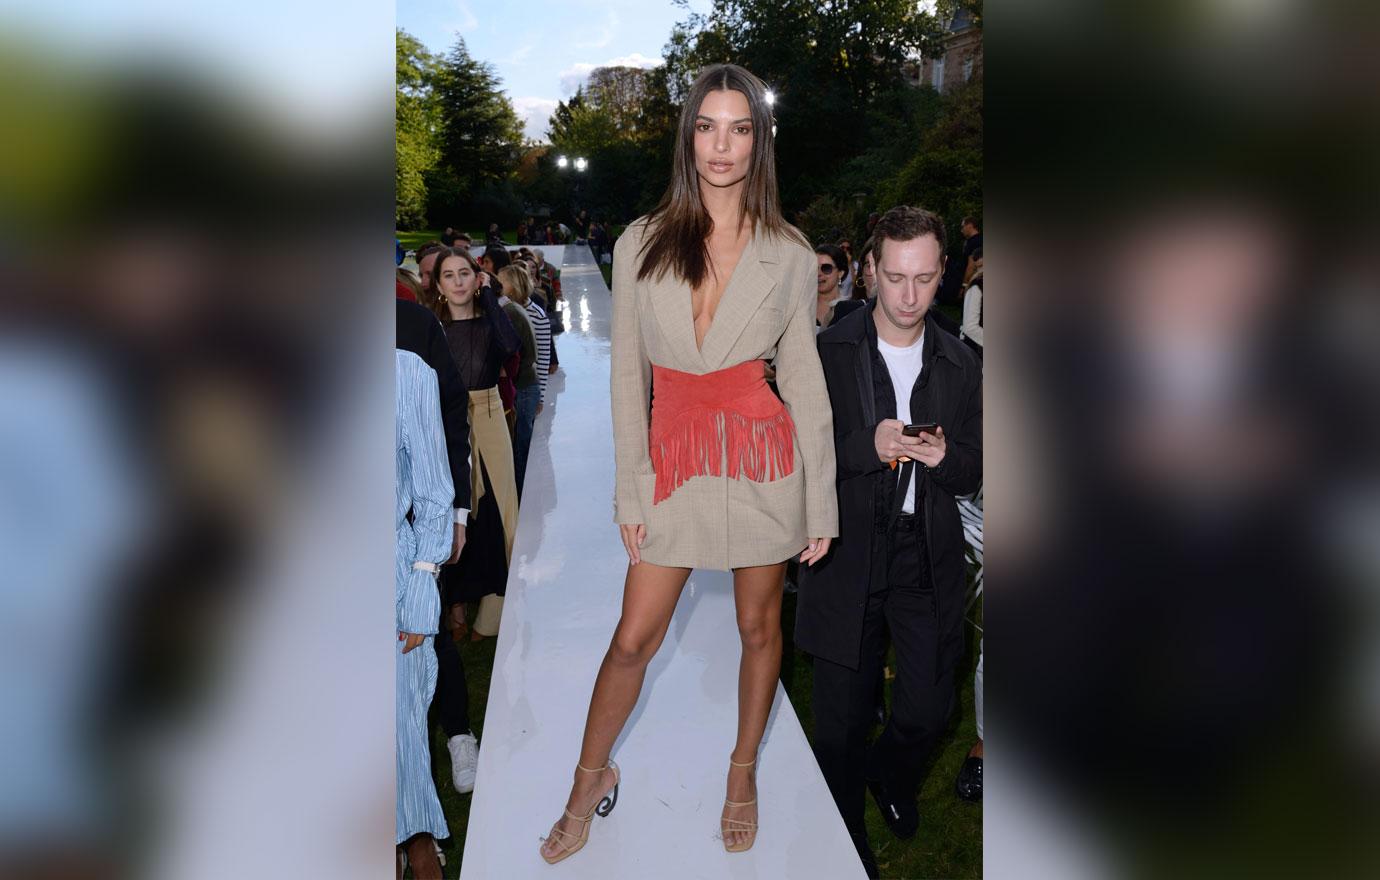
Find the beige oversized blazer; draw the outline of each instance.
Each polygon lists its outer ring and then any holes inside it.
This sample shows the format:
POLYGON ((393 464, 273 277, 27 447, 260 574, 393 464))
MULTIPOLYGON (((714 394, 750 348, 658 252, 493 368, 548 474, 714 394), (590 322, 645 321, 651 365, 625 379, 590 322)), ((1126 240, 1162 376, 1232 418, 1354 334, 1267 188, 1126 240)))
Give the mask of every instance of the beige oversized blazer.
POLYGON ((628 227, 614 248, 612 297, 611 394, 616 467, 615 523, 647 525, 641 558, 658 565, 726 570, 782 562, 804 550, 809 537, 836 537, 838 533, 832 412, 814 337, 817 261, 811 250, 798 243, 756 233, 750 239, 718 305, 701 350, 696 346, 690 287, 669 272, 660 280, 636 280, 645 225, 645 217, 628 227), (655 477, 649 455, 649 410, 653 364, 699 376, 755 359, 775 360, 779 392, 796 426, 792 474, 768 483, 706 475, 691 478, 658 504, 652 505, 655 477))

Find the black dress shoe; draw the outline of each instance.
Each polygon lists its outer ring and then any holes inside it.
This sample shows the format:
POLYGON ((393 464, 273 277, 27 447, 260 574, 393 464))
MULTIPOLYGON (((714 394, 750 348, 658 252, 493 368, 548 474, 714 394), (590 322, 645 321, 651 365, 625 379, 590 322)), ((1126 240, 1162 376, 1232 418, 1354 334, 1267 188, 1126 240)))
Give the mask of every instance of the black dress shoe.
POLYGON ((907 840, 913 837, 918 829, 919 819, 918 810, 913 797, 903 797, 890 788, 884 780, 868 778, 867 785, 877 806, 891 832, 900 839, 907 840))
POLYGON ((983 786, 983 757, 969 756, 965 760, 956 779, 956 793, 960 799, 970 802, 981 802, 983 786))

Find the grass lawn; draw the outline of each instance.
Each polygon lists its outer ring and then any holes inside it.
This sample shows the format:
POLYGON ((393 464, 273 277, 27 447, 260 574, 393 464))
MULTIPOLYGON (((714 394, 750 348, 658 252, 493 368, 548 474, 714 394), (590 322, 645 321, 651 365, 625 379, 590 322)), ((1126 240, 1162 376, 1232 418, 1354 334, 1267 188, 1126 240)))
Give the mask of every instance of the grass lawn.
POLYGON ((439 239, 442 230, 421 230, 419 231, 395 231, 395 235, 401 243, 405 250, 414 250, 427 241, 439 239))
MULTIPOLYGON (((421 230, 417 231, 395 231, 395 235, 402 244, 405 250, 414 250, 423 243, 433 240, 439 240, 442 230, 421 230)), ((486 238, 486 232, 472 229, 460 230, 470 235, 473 244, 482 245, 486 238)), ((501 230, 502 237, 511 247, 515 247, 516 235, 516 229, 501 230)))
MULTIPOLYGON (((960 703, 948 733, 937 746, 937 755, 920 795, 921 831, 910 841, 897 840, 890 833, 870 796, 866 798, 867 822, 870 839, 884 878, 977 878, 982 876, 982 806, 959 801, 954 794, 954 778, 976 737, 973 680, 979 645, 971 624, 967 625, 968 645, 959 667, 960 703)), ((442 844, 447 860, 445 878, 458 878, 465 831, 468 823, 471 795, 457 795, 450 780, 450 760, 443 731, 433 722, 433 776, 453 836, 442 844)), ((811 658, 794 648, 795 596, 787 593, 783 607, 783 627, 786 646, 782 674, 790 698, 808 737, 813 731, 811 658)), ((469 689, 471 720, 480 742, 497 639, 490 638, 476 644, 465 641, 460 647, 469 689)), ((532 815, 531 839, 534 850, 563 805, 554 801, 532 815)), ((978 623, 982 622, 980 606, 976 609, 978 623)), ((889 700, 892 683, 886 685, 889 700)))

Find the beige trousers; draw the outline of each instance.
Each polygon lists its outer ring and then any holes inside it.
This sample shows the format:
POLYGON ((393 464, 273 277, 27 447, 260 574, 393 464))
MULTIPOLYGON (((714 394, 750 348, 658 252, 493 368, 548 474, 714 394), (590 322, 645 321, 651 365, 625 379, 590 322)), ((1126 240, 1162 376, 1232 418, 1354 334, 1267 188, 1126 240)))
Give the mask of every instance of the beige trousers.
MULTIPOLYGON (((511 436, 498 390, 494 388, 470 391, 468 408, 471 436, 472 516, 478 516, 479 503, 485 492, 483 473, 487 470, 502 522, 506 559, 510 565, 518 515, 518 503, 511 436)), ((504 597, 490 593, 480 601, 473 629, 482 636, 497 635, 504 597)))

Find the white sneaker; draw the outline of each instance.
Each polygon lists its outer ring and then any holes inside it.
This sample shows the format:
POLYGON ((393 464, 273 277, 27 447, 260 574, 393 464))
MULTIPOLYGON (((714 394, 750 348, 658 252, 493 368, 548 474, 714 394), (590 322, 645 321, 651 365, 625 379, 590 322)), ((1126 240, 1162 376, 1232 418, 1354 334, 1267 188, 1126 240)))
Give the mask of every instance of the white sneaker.
POLYGON ((447 742, 452 761, 452 773, 453 785, 458 793, 465 794, 473 791, 476 777, 478 744, 473 734, 464 734, 451 737, 447 742))

